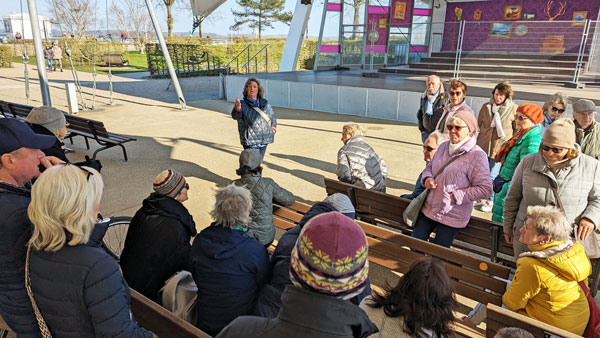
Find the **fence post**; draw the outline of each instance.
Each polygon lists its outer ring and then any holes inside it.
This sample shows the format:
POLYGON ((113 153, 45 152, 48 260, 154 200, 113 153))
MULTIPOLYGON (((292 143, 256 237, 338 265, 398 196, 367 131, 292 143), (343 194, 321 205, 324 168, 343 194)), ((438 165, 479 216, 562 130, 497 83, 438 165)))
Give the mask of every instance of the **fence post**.
POLYGON ((462 53, 462 43, 464 39, 464 33, 465 21, 461 21, 459 24, 459 34, 457 42, 457 47, 455 59, 454 72, 453 76, 454 80, 459 78, 460 68, 460 64, 462 53))
POLYGON ((577 88, 583 87, 583 85, 579 83, 579 78, 583 67, 582 65, 585 52, 585 46, 587 42, 588 34, 591 21, 588 18, 585 22, 583 29, 581 41, 578 53, 577 61, 575 67, 574 75, 573 80, 571 84, 567 84, 567 86, 577 88))

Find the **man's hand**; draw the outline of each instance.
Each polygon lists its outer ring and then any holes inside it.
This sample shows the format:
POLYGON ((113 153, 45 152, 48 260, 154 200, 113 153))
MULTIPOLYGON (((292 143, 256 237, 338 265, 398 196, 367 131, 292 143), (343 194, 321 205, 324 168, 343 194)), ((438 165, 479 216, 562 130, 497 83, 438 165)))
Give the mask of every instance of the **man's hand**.
POLYGON ((271 128, 274 134, 277 132, 277 128, 273 126, 271 126, 271 128))
POLYGON ((506 242, 506 243, 511 244, 513 243, 513 235, 511 234, 504 234, 504 238, 506 242))
POLYGON ((425 180, 424 185, 425 187, 431 189, 435 189, 437 186, 434 178, 433 177, 429 177, 425 180))
POLYGON ((241 106, 241 102, 238 95, 237 97, 236 95, 236 98, 234 108, 237 112, 241 112, 242 107, 241 106))
POLYGON ((595 226, 593 222, 586 218, 582 218, 578 226, 578 228, 577 235, 579 239, 584 240, 590 235, 595 228, 595 226))
POLYGON ((42 164, 45 168, 49 168, 55 165, 60 164, 64 164, 65 162, 54 156, 46 156, 40 159, 40 164, 42 164))

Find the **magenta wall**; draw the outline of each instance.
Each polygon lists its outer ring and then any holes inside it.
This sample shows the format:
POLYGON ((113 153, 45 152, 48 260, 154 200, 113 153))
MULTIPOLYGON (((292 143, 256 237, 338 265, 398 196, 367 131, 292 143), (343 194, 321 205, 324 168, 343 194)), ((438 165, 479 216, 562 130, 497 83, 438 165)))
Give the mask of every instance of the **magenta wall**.
MULTIPOLYGON (((444 35, 442 50, 447 51, 455 50, 458 33, 458 24, 455 13, 455 7, 463 8, 462 20, 466 21, 463 50, 470 51, 529 52, 540 52, 544 38, 548 35, 564 35, 564 41, 565 53, 577 53, 580 45, 583 26, 573 26, 571 22, 556 22, 556 21, 572 21, 574 11, 587 11, 587 19, 596 20, 600 5, 600 1, 594 0, 566 0, 567 4, 565 14, 556 18, 553 23, 548 23, 548 16, 544 13, 548 0, 495 0, 493 1, 469 2, 460 2, 448 3, 446 13, 444 35), (535 13, 535 21, 504 21, 504 7, 513 5, 522 5, 522 13, 535 13), (510 37, 489 37, 491 21, 506 22, 512 22, 510 37), (520 36, 515 35, 515 27, 524 24, 527 28, 527 34, 520 36), (473 23, 475 9, 482 9, 481 24, 473 23)), ((551 11, 553 15, 558 11, 560 0, 554 0, 551 11)), ((588 47, 591 43, 591 39, 588 39, 588 47)))

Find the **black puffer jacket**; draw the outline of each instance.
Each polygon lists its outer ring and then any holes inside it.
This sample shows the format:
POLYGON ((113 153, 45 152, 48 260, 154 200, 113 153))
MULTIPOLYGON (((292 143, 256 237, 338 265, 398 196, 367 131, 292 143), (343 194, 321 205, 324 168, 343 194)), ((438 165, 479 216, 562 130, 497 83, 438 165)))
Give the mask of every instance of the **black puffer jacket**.
POLYGON ((183 270, 189 270, 190 239, 197 234, 193 218, 183 204, 173 198, 153 193, 143 201, 142 207, 137 211, 128 229, 124 247, 120 262, 125 279, 131 287, 152 300, 157 301, 158 292, 165 282, 176 272, 183 270))
POLYGON ((292 193, 281 187, 270 178, 263 178, 260 173, 254 174, 249 173, 244 175, 239 179, 233 182, 239 186, 245 186, 252 193, 253 207, 250 216, 252 220, 248 227, 253 231, 257 239, 264 245, 268 244, 274 240, 275 230, 272 213, 273 209, 273 202, 286 206, 292 205, 295 199, 292 193))
POLYGON ((21 337, 40 337, 39 331, 32 307, 25 288, 24 275, 24 267, 26 251, 25 246, 31 235, 31 226, 26 212, 30 202, 30 191, 27 187, 19 188, 0 182, 0 314, 9 326, 21 337))
POLYGON ((130 310, 130 295, 128 287, 115 260, 101 248, 87 245, 66 246, 55 252, 37 251, 32 249, 30 260, 30 268, 32 287, 36 301, 45 320, 54 337, 71 337, 75 338, 86 337, 152 337, 151 333, 141 327, 133 320, 130 310))

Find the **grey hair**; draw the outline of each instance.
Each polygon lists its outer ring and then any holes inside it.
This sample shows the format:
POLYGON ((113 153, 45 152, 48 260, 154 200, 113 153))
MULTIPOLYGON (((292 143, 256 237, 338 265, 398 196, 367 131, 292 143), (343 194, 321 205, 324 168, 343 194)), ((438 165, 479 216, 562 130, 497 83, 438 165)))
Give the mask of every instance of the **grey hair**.
POLYGON ((247 95, 247 89, 251 82, 253 82, 257 83, 258 87, 258 97, 260 98, 264 98, 264 87, 263 87, 258 79, 254 77, 249 77, 251 78, 248 78, 244 85, 243 94, 244 97, 248 96, 247 95))
POLYGON ((521 328, 511 327, 504 327, 498 331, 494 337, 503 338, 534 338, 534 336, 529 332, 521 328))
POLYGON ((561 92, 556 92, 556 93, 549 97, 546 101, 543 106, 543 111, 545 115, 552 108, 553 103, 554 104, 563 104, 565 110, 570 102, 569 97, 561 92))
POLYGON ((243 186, 236 186, 235 184, 231 184, 223 188, 217 190, 215 194, 216 201, 215 202, 214 208, 210 213, 216 223, 224 227, 229 228, 235 225, 242 225, 247 226, 252 220, 250 217, 250 213, 252 209, 252 196, 249 190, 243 186))
POLYGON ((548 235, 552 241, 564 241, 570 238, 572 231, 572 227, 561 210, 551 206, 527 206, 527 217, 532 219, 535 225, 537 233, 540 235, 548 235))
POLYGON ((448 141, 449 138, 447 134, 444 134, 437 130, 435 130, 435 131, 429 134, 428 139, 431 138, 435 139, 437 144, 439 145, 444 142, 447 141, 448 141))

